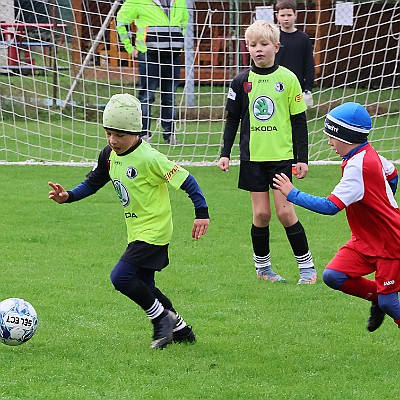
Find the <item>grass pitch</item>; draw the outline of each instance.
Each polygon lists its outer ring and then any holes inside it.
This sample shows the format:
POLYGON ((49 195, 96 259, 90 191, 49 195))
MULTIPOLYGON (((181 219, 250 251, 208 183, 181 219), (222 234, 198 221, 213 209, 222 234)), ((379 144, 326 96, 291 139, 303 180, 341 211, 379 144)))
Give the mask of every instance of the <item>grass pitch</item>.
MULTIPOLYGON (((121 207, 110 184, 93 196, 75 204, 59 205, 49 200, 47 181, 52 180, 70 188, 82 180, 88 169, 79 167, 1 166, 0 200, 2 215, 0 222, 1 270, 0 300, 10 297, 21 297, 31 302, 38 312, 39 323, 36 335, 26 344, 16 347, 0 346, 0 399, 82 400, 105 399, 190 399, 341 399, 390 399, 398 396, 399 361, 397 354, 399 331, 389 317, 375 333, 366 332, 369 303, 329 289, 320 279, 314 286, 297 286, 298 271, 283 229, 274 216, 271 225, 271 255, 274 268, 288 280, 286 284, 271 284, 257 280, 254 271, 250 238, 251 208, 248 194, 236 188, 238 166, 224 174, 215 167, 189 168, 201 185, 210 206, 211 222, 208 234, 197 242, 192 241, 190 234, 194 214, 191 203, 184 192, 171 190, 175 229, 170 248, 171 265, 157 276, 157 283, 196 332, 199 340, 193 345, 172 345, 161 351, 150 350, 151 326, 142 310, 112 288, 108 275, 126 246, 126 234, 121 207)), ((322 216, 297 207, 298 215, 306 230, 319 275, 336 251, 350 237, 344 213, 333 217, 322 216)), ((340 178, 340 166, 329 166, 311 166, 308 178, 298 183, 298 189, 326 196, 340 178)))

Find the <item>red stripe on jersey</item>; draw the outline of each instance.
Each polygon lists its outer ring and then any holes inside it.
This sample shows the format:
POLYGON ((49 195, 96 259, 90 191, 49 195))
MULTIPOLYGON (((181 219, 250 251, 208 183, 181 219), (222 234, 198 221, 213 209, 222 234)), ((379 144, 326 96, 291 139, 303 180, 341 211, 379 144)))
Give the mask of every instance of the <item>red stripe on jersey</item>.
POLYGON ((328 199, 331 201, 341 210, 345 209, 346 205, 337 197, 334 195, 332 194, 328 196, 328 199))
POLYGON ((392 174, 391 172, 391 174, 387 176, 387 180, 389 181, 396 177, 398 173, 397 169, 395 168, 393 172, 392 174))

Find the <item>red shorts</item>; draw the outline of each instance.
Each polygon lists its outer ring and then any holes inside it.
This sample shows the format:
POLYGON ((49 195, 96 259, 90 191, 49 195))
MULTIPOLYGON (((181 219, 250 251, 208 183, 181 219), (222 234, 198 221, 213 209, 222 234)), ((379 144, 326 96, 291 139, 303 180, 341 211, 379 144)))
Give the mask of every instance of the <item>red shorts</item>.
POLYGON ((371 273, 375 272, 375 280, 377 284, 377 291, 381 294, 388 294, 400 291, 400 259, 387 259, 376 257, 367 256, 363 255, 354 249, 346 245, 344 245, 325 268, 332 269, 343 273, 351 277, 358 277, 367 275, 371 273))

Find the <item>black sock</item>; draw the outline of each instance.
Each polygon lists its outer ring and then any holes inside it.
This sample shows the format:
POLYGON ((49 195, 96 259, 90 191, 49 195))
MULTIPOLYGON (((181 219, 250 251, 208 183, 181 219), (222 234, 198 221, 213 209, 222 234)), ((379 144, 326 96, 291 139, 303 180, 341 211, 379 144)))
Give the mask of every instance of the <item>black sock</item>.
POLYGON ((269 240, 270 234, 269 230, 269 226, 263 227, 257 227, 253 224, 251 228, 251 236, 253 247, 254 254, 261 257, 266 256, 270 253, 269 240))
POLYGON ((156 297, 166 309, 170 310, 176 313, 175 309, 173 307, 172 303, 166 295, 165 295, 156 287, 153 291, 153 292, 156 297))
POLYGON ((287 237, 292 248, 293 252, 295 256, 301 256, 308 253, 309 249, 305 231, 301 223, 299 221, 293 225, 289 227, 285 227, 287 237))

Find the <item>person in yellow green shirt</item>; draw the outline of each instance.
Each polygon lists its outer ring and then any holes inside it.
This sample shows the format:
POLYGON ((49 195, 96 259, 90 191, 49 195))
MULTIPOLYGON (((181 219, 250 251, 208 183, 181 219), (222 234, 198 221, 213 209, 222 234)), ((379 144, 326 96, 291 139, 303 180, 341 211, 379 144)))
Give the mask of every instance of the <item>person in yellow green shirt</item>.
POLYGON ((108 143, 100 153, 97 164, 82 183, 67 192, 59 183, 48 182, 52 189, 48 197, 58 203, 69 203, 81 200, 95 193, 107 183, 111 181, 123 207, 128 236, 128 246, 111 273, 111 280, 115 288, 141 307, 153 324, 154 329, 151 347, 159 350, 172 342, 194 342, 196 338, 192 329, 176 311, 169 298, 155 284, 155 273, 163 269, 169 264, 168 249, 173 230, 171 206, 167 186, 168 182, 175 189, 182 188, 192 201, 195 209, 195 217, 192 230, 192 238, 197 240, 206 233, 209 223, 208 205, 196 180, 189 172, 166 157, 140 138, 142 124, 141 105, 137 98, 129 94, 116 94, 110 99, 105 108, 103 116, 103 125, 108 143))
POLYGON ((188 22, 188 12, 185 0, 125 0, 117 13, 116 20, 119 37, 126 51, 138 60, 138 66, 140 77, 140 89, 138 98, 141 103, 143 119, 143 126, 140 136, 145 140, 150 141, 152 135, 151 130, 151 106, 155 100, 155 93, 160 87, 161 109, 161 124, 164 131, 163 136, 165 142, 172 145, 179 144, 175 135, 175 95, 179 84, 181 65, 181 55, 184 44, 184 36, 188 22), (130 27, 133 21, 137 29, 134 43, 130 27))
POLYGON ((254 253, 253 260, 258 278, 269 282, 285 282, 284 278, 273 270, 270 255, 270 232, 269 227, 271 216, 270 193, 273 199, 277 216, 284 228, 296 260, 300 276, 297 284, 314 284, 318 278, 303 226, 296 215, 294 207, 273 185, 273 179, 277 173, 284 173, 292 179, 292 163, 296 166, 296 178, 303 179, 308 171, 308 133, 305 113, 306 105, 303 99, 301 86, 295 74, 286 68, 276 64, 275 56, 279 48, 279 30, 277 26, 262 20, 258 20, 248 27, 245 34, 245 41, 252 60, 252 66, 235 77, 232 82, 229 90, 226 108, 227 114, 221 157, 217 166, 223 171, 228 171, 232 146, 240 125, 240 157, 239 188, 250 192, 253 214, 251 236, 254 253))

